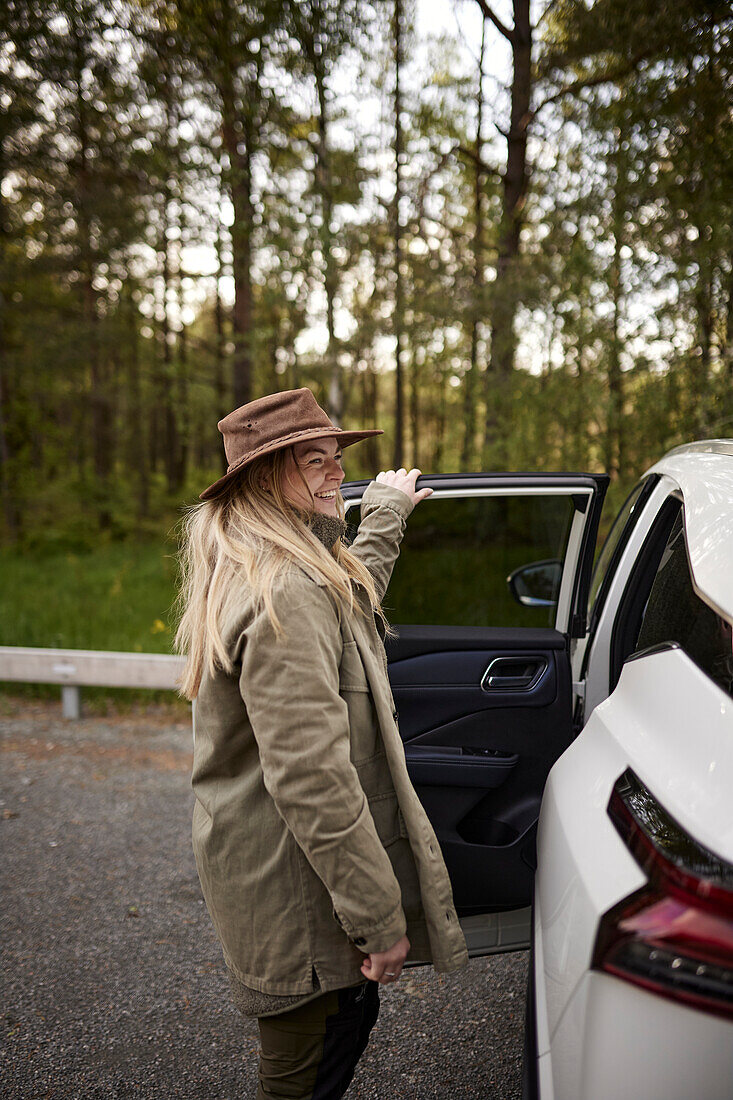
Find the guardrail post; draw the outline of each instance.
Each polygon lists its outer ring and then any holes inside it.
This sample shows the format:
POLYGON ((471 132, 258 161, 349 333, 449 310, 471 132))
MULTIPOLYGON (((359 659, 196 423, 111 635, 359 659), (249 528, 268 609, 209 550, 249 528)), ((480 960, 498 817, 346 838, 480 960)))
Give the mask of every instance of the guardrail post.
POLYGON ((79 686, 69 685, 63 685, 61 690, 62 692, 62 714, 63 718, 71 720, 78 720, 81 716, 81 694, 79 686))

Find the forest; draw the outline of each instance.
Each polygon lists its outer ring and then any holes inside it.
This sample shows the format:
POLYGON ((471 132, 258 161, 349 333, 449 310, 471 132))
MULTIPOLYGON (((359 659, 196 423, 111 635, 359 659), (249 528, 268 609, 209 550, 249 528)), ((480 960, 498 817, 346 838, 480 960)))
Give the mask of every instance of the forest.
POLYGON ((731 10, 716 0, 399 0, 6 0, 0 13, 0 226, 0 443, 3 547, 76 548, 165 537, 177 515, 223 468, 217 420, 233 407, 273 390, 309 385, 335 420, 346 427, 379 425, 386 434, 353 451, 346 477, 404 464, 425 470, 583 469, 610 472, 615 500, 658 455, 689 438, 733 436, 733 167, 731 10))

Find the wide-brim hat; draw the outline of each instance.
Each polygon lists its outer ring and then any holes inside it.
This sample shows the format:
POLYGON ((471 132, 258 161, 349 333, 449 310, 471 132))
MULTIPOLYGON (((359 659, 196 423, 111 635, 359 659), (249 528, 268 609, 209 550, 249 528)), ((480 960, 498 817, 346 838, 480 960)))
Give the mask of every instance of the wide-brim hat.
POLYGON ((335 436, 342 448, 369 437, 383 434, 382 429, 368 429, 356 431, 345 431, 334 425, 326 413, 318 404, 312 392, 307 387, 268 395, 248 403, 230 413, 218 423, 218 429, 222 433, 228 466, 227 473, 199 494, 201 500, 211 499, 230 483, 237 473, 250 462, 259 457, 305 440, 335 436))

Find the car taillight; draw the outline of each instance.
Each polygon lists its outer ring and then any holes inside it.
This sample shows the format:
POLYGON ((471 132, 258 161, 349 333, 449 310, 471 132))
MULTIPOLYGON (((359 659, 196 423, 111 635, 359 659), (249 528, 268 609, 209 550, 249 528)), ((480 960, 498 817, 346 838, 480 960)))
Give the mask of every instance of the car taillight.
POLYGON ((609 973, 663 996, 721 1016, 733 1018, 733 867, 692 839, 650 794, 630 768, 616 781, 607 812, 627 846, 649 879, 645 885, 608 910, 601 919, 592 958, 592 968, 609 973))

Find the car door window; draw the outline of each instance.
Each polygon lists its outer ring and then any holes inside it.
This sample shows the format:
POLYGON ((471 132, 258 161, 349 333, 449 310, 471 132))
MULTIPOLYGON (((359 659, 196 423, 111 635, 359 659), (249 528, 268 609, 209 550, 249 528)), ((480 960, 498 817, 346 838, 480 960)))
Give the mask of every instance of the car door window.
POLYGON ((385 601, 386 614, 393 623, 494 627, 547 627, 555 624, 559 584, 575 510, 572 495, 527 494, 438 497, 427 499, 411 514, 399 558, 385 601), (533 567, 523 586, 513 594, 507 578, 528 566, 533 567))
POLYGON ((694 590, 684 534, 683 512, 680 510, 668 539, 655 577, 644 613, 636 645, 637 655, 666 644, 677 644, 722 689, 733 697, 733 642, 731 625, 724 620, 698 596, 694 590))

